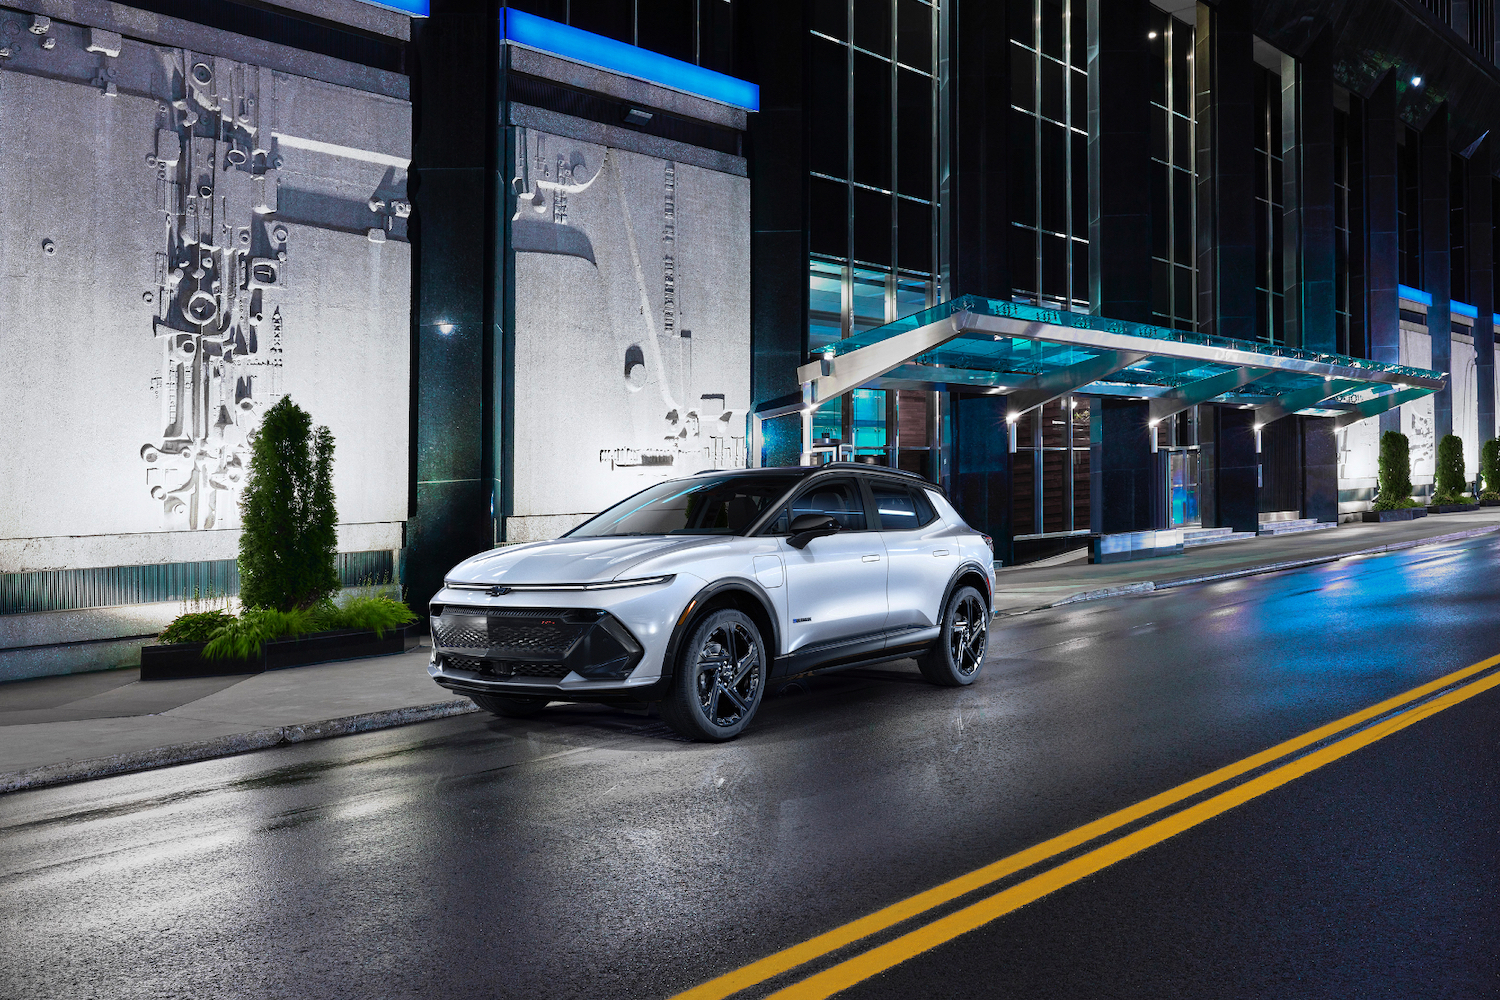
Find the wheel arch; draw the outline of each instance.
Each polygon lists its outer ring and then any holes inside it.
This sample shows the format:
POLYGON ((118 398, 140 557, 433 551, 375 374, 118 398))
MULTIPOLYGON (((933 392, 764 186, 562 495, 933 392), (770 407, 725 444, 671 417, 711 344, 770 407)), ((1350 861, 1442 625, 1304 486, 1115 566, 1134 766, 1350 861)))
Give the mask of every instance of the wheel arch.
POLYGON ((739 610, 751 618, 762 635, 766 648, 768 674, 781 644, 781 627, 769 597, 757 582, 743 578, 732 578, 713 582, 698 592, 685 608, 671 634, 664 656, 661 675, 663 684, 675 675, 676 664, 682 645, 690 631, 706 613, 724 608, 739 610))
POLYGON ((944 612, 952 595, 957 588, 964 585, 971 585, 982 594, 988 607, 994 609, 994 597, 991 591, 989 577, 977 563, 967 562, 957 567, 944 592, 939 612, 940 616, 944 612))

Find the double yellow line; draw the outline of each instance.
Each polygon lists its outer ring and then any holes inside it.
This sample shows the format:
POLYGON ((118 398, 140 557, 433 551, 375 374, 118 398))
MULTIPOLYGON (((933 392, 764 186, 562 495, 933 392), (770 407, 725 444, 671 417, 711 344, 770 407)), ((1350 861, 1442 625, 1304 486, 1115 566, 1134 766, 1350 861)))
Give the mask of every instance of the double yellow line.
POLYGON ((671 1000, 719 1000, 792 970, 1144 818, 1381 716, 1388 718, 980 900, 770 994, 774 1000, 815 1000, 827 997, 972 930, 1269 791, 1500 684, 1500 672, 1473 679, 1500 663, 1498 655, 1362 710, 1092 822, 680 993, 671 1000), (1432 694, 1461 683, 1441 696, 1427 700, 1432 694))

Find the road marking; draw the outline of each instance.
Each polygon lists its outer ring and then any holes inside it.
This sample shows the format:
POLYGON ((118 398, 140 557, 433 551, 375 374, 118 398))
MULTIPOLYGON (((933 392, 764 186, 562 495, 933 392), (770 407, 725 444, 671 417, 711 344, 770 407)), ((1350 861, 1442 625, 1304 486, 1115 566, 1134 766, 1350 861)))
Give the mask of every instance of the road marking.
MULTIPOLYGON (((718 977, 674 996, 671 1000, 719 1000, 798 967, 1072 849, 1200 793, 1478 674, 1500 663, 1500 654, 1408 691, 1108 815, 1022 851, 718 977)), ((825 996, 829 993, 788 993, 784 990, 774 996, 825 996)), ((1052 871, 1014 887, 1010 892, 1051 875, 1052 871)), ((1484 682, 1500 683, 1500 673, 1484 682)), ((788 989, 811 984, 817 976, 788 989)), ((1106 846, 1082 857, 1092 857, 1106 846)), ((1380 726, 1364 732, 1381 732, 1380 726)), ((1254 786, 1254 780, 1239 788, 1254 786)), ((856 963, 866 955, 849 960, 856 963)), ((918 935, 928 927, 910 933, 918 935)), ((830 974, 843 965, 827 970, 830 974)), ((1192 813, 1193 808, 1176 815, 1192 813)), ((1223 795, 1207 801, 1217 802, 1223 795)))
POLYGON ((1193 827, 1485 691, 1500 686, 1500 672, 1475 681, 1318 750, 1098 848, 891 941, 772 994, 768 1000, 821 1000, 1013 911, 1048 894, 1129 857, 1193 827))

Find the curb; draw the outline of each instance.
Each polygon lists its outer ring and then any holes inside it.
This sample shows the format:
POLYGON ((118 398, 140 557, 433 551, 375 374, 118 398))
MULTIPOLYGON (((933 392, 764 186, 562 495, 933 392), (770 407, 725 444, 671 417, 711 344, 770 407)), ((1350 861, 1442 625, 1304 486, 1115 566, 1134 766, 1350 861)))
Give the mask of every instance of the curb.
MULTIPOLYGON (((1219 573, 1161 582, 1144 581, 1083 592, 1032 610, 1037 611, 1061 607, 1082 602, 1228 580, 1326 564, 1357 556, 1378 554, 1456 541, 1500 531, 1500 523, 1446 534, 1370 547, 1332 555, 1300 560, 1286 561, 1219 573)), ((1012 616, 1030 612, 1009 612, 1012 616)))
POLYGON ((274 727, 197 742, 181 744, 85 760, 63 762, 0 775, 0 794, 39 788, 231 756, 284 744, 292 744, 390 728, 477 712, 478 708, 471 700, 463 699, 452 701, 367 713, 331 720, 281 727, 274 727))

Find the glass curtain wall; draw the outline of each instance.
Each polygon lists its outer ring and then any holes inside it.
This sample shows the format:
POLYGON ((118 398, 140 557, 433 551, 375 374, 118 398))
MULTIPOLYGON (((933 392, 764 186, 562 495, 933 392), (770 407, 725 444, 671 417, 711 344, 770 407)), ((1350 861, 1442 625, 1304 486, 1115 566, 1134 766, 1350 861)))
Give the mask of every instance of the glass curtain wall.
POLYGON ((1254 72, 1256 239, 1257 260, 1256 277, 1256 339, 1274 344, 1285 344, 1285 326, 1283 276, 1283 218, 1284 204, 1283 181, 1281 86, 1279 74, 1257 65, 1254 72))
POLYGON ((1014 300, 1087 312, 1089 308, 1087 139, 1088 115, 1086 3, 1082 0, 1011 0, 1008 6, 1011 53, 1010 191, 1012 218, 1010 257, 1014 300))
POLYGON ((1152 319, 1157 325, 1190 331, 1196 328, 1195 190, 1193 50, 1194 28, 1152 7, 1149 40, 1152 59, 1152 163, 1151 186, 1152 240, 1152 319))
POLYGON ((1467 237, 1466 213, 1467 161, 1457 154, 1452 154, 1450 160, 1450 169, 1449 173, 1450 241, 1451 298, 1466 303, 1470 302, 1468 256, 1466 251, 1467 237))
MULTIPOLYGON (((936 275, 937 180, 940 174, 937 122, 940 4, 917 0, 815 0, 811 17, 809 349, 814 354, 829 342, 890 322, 935 304, 940 296, 936 275)), ((834 456, 901 466, 933 476, 929 461, 935 393, 861 390, 821 406, 814 416, 813 433, 834 456)))
POLYGON ((1397 167, 1399 275, 1400 283, 1416 288, 1422 288, 1421 245, 1420 133, 1408 126, 1402 126, 1398 131, 1397 167))

